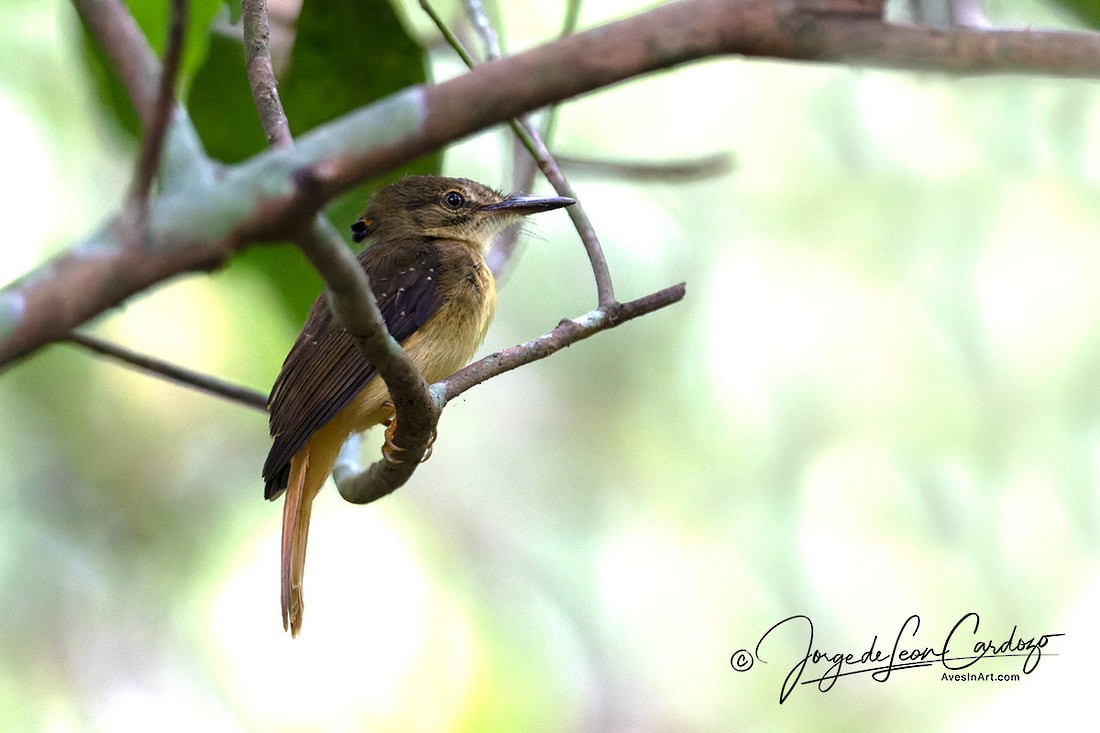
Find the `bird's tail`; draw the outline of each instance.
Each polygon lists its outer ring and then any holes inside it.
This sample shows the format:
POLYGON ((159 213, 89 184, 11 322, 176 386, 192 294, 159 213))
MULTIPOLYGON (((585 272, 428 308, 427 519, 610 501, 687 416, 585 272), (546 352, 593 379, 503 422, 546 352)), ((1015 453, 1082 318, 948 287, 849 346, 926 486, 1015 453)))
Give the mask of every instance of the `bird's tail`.
POLYGON ((297 636, 301 627, 303 606, 302 599, 302 584, 306 546, 312 502, 312 497, 307 498, 304 486, 309 464, 309 450, 303 450, 293 458, 286 492, 284 498, 281 555, 281 603, 284 630, 290 629, 292 636, 297 636))
MULTIPOLYGON (((383 406, 359 420, 359 413, 345 410, 316 431, 291 460, 284 500, 281 551, 281 602, 284 629, 288 629, 295 638, 302 627, 303 600, 302 587, 307 543, 312 503, 331 473, 341 447, 351 431, 383 422, 392 415, 392 408, 383 406)), ((368 402, 382 402, 386 394, 383 390, 380 394, 368 394, 368 402)))
POLYGON ((313 500, 322 487, 331 469, 331 461, 325 461, 328 455, 311 457, 311 447, 308 443, 292 460, 287 488, 284 498, 281 551, 281 602, 284 631, 289 629, 293 637, 297 637, 302 625, 303 601, 302 590, 308 533, 313 500))

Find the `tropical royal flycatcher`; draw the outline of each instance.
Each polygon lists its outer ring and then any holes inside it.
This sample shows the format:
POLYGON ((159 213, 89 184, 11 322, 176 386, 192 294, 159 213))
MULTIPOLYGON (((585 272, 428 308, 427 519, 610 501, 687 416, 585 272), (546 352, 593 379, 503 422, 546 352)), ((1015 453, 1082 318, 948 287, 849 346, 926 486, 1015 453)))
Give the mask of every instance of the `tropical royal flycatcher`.
MULTIPOLYGON (((351 226, 355 242, 370 241, 359 256, 390 334, 403 346, 429 384, 444 379, 467 363, 483 340, 494 312, 496 295, 494 279, 484 257, 497 234, 526 215, 572 205, 573 199, 557 197, 541 198, 512 194, 504 195, 472 180, 431 176, 409 176, 373 194, 363 215, 351 226)), ((394 413, 386 386, 349 335, 333 318, 323 293, 316 301, 273 386, 268 402, 273 443, 263 469, 266 499, 274 500, 285 492, 281 550, 281 601, 284 628, 296 637, 302 625, 302 584, 312 501, 332 471, 339 450, 350 435, 390 421, 394 413)))

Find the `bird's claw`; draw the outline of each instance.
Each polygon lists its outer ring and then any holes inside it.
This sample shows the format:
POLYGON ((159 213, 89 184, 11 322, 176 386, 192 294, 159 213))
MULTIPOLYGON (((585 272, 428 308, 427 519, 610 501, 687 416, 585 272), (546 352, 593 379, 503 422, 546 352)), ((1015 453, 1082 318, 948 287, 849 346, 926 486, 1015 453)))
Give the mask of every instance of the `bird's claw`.
POLYGON ((382 450, 383 456, 387 462, 395 465, 404 463, 405 462, 394 454, 404 452, 406 449, 395 444, 394 440, 396 429, 396 420, 391 417, 387 424, 385 432, 385 441, 382 450))
MULTIPOLYGON (((407 450, 394 442, 396 431, 396 419, 392 416, 386 424, 387 425, 384 436, 385 440, 382 450, 383 456, 386 461, 392 464, 397 465, 405 462, 395 454, 399 453, 403 453, 407 450)), ((428 442, 422 457, 420 463, 426 462, 431 455, 437 434, 433 428, 432 435, 428 442)))

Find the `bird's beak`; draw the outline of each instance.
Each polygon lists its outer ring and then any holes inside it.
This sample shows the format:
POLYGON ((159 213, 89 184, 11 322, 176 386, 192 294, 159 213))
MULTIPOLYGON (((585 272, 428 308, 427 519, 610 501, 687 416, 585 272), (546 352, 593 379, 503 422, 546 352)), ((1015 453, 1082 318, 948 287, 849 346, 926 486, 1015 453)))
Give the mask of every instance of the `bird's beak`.
POLYGON ((482 211, 494 213, 498 212, 521 216, 552 210, 572 205, 576 203, 574 199, 566 197, 536 197, 517 194, 511 194, 499 202, 482 207, 482 211))

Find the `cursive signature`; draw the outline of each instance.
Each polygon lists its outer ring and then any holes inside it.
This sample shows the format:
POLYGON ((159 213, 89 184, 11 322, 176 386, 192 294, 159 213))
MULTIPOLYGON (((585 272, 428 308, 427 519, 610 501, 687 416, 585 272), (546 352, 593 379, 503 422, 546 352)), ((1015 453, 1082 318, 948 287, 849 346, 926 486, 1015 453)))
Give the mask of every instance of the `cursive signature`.
POLYGON ((736 671, 746 671, 753 666, 753 658, 767 664, 763 652, 769 641, 775 641, 780 634, 802 634, 794 641, 804 640, 805 654, 794 663, 785 677, 780 691, 779 702, 783 704, 798 685, 816 684, 820 692, 828 692, 841 677, 868 673, 876 682, 886 682, 894 671, 939 665, 951 671, 963 670, 985 659, 1008 657, 1023 657, 1022 672, 1028 675, 1036 669, 1051 640, 1064 634, 1045 634, 1027 637, 1014 625, 1007 637, 991 637, 979 635, 981 621, 978 613, 968 612, 953 625, 939 646, 926 646, 913 641, 922 626, 920 616, 914 613, 904 621, 890 644, 881 641, 877 634, 865 648, 855 652, 827 651, 816 645, 812 618, 805 615, 791 616, 776 623, 761 636, 752 653, 743 648, 731 655, 730 664, 736 671), (827 664, 823 672, 816 671, 822 664, 827 664))

